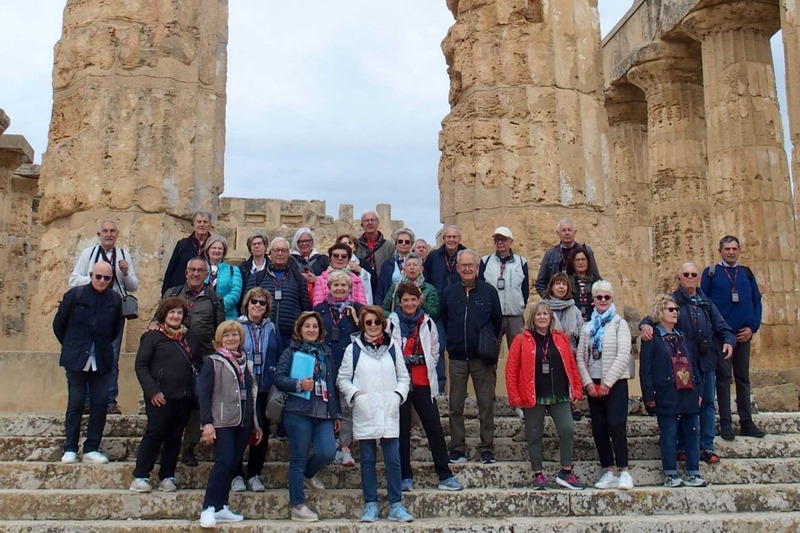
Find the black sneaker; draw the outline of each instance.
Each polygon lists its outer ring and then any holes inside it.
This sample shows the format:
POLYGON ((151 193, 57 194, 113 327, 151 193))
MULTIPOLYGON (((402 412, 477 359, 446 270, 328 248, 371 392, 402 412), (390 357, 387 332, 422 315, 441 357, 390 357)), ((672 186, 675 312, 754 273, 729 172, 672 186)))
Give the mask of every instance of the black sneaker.
POLYGON ((735 440, 736 435, 731 425, 724 425, 726 426, 721 426, 720 435, 723 439, 727 441, 731 441, 735 440))
POLYGON ((185 451, 182 455, 181 461, 185 466, 192 467, 198 466, 199 462, 195 456, 194 452, 189 450, 190 451, 185 451))
POLYGON ((741 422, 740 433, 743 436, 759 438, 763 438, 766 434, 763 430, 759 429, 752 421, 745 421, 741 422))
POLYGON ((462 463, 466 463, 467 461, 466 455, 462 452, 458 451, 454 451, 449 454, 448 459, 449 463, 458 464, 462 463))
POLYGON ((480 458, 480 462, 483 464, 491 464, 496 463, 496 460, 494 454, 490 451, 487 450, 482 452, 480 458))
POLYGON ((582 415, 581 411, 573 411, 572 414, 573 420, 576 421, 576 422, 581 420, 582 419, 582 415))

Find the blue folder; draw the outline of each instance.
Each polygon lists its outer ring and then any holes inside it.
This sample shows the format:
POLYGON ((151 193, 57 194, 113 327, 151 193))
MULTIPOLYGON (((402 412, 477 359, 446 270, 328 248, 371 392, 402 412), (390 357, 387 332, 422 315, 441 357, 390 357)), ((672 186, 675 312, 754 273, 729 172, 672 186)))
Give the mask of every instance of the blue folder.
MULTIPOLYGON (((313 376, 316 362, 316 357, 308 353, 297 351, 294 354, 289 377, 295 379, 305 379, 313 376)), ((300 397, 307 400, 311 398, 311 391, 303 391, 301 392, 290 392, 289 394, 300 397)))

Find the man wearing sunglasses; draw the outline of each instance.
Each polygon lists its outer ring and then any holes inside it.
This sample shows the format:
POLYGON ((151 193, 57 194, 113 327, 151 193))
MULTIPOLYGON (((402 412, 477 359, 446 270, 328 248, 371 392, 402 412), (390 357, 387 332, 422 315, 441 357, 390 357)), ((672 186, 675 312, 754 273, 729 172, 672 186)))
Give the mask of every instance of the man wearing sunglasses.
MULTIPOLYGON (((99 244, 85 248, 79 256, 69 280, 69 286, 74 287, 89 284, 92 266, 101 261, 113 265, 111 287, 115 291, 122 297, 138 289, 139 283, 130 253, 126 250, 116 245, 119 232, 116 222, 110 219, 100 221, 97 233, 99 244)), ((108 414, 121 414, 117 401, 118 391, 119 358, 123 333, 121 329, 119 335, 113 342, 114 362, 111 371, 107 405, 108 414)))
MULTIPOLYGON (((714 398, 716 369, 720 355, 726 360, 731 358, 736 340, 734 333, 716 306, 700 289, 700 277, 698 269, 693 263, 684 263, 679 269, 676 277, 679 287, 671 295, 680 308, 676 326, 683 334, 688 349, 692 351, 699 363, 702 385, 701 396, 703 400, 700 410, 700 459, 712 465, 721 461, 715 452, 714 443, 716 425, 715 418, 716 414, 714 398)), ((653 337, 653 328, 649 316, 642 321, 641 331, 643 341, 650 341, 653 337)), ((685 450, 681 436, 679 435, 677 450, 685 450)))
POLYGON ((112 266, 103 260, 93 265, 89 274, 90 283, 68 289, 59 305, 53 324, 54 333, 61 344, 60 365, 66 369, 68 400, 65 418, 65 429, 66 437, 61 462, 66 463, 77 463, 78 444, 85 399, 89 393, 90 408, 86 439, 83 445, 83 461, 90 463, 104 463, 109 460, 98 451, 106 419, 109 383, 114 361, 113 341, 120 335, 123 323, 120 294, 109 288, 113 279, 112 266))

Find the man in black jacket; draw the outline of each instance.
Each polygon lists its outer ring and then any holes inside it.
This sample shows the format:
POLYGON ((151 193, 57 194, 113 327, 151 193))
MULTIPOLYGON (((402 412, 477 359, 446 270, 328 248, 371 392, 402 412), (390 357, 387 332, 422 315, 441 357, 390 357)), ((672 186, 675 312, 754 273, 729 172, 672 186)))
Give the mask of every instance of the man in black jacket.
POLYGON ((496 289, 487 283, 479 280, 477 275, 480 259, 476 252, 468 249, 458 252, 457 267, 461 282, 449 286, 444 292, 440 304, 440 317, 444 324, 447 336, 447 349, 449 356, 450 399, 449 410, 451 438, 449 459, 451 463, 466 463, 466 449, 463 411, 467 390, 468 378, 472 378, 479 410, 480 430, 480 461, 485 464, 496 462, 493 452, 494 422, 493 411, 495 396, 497 360, 489 361, 479 358, 477 350, 480 331, 487 328, 493 333, 495 340, 499 336, 502 325, 502 311, 496 289))
POLYGON ((66 463, 76 463, 81 420, 88 388, 90 400, 90 411, 86 439, 83 446, 83 462, 104 463, 109 460, 98 451, 106 419, 109 381, 114 361, 113 342, 121 332, 123 325, 120 295, 113 290, 108 290, 113 278, 111 264, 100 260, 92 266, 90 284, 72 288, 64 295, 54 319, 53 330, 62 347, 59 364, 66 369, 68 392, 68 403, 65 418, 65 429, 66 437, 61 462, 66 463))
POLYGON ((164 275, 161 288, 162 294, 172 287, 181 285, 185 283, 184 267, 188 261, 195 257, 205 257, 204 246, 212 228, 210 212, 198 211, 193 216, 193 232, 187 237, 178 241, 174 249, 164 275))

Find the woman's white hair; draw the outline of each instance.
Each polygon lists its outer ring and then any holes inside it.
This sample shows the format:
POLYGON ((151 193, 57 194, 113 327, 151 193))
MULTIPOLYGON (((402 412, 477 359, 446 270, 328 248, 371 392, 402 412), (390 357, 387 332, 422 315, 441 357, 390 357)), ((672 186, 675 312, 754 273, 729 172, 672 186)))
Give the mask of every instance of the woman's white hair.
POLYGON ((610 282, 602 279, 595 282, 592 286, 591 292, 593 297, 599 292, 604 292, 611 295, 613 298, 614 294, 614 290, 610 282))

